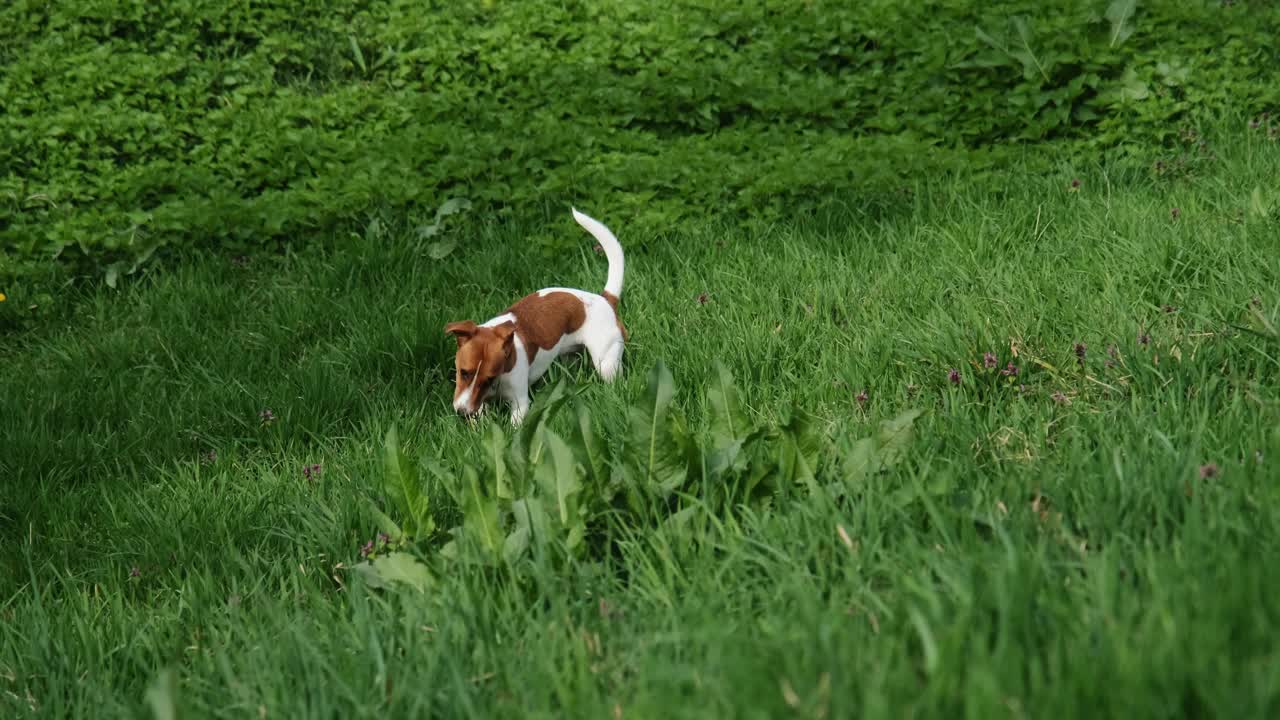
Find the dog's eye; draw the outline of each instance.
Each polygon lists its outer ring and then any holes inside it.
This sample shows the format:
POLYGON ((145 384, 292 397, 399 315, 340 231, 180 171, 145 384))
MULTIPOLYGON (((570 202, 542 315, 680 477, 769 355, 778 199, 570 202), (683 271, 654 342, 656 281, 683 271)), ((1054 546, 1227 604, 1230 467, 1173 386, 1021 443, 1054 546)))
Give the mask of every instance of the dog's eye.
POLYGON ((474 372, 467 370, 461 370, 460 373, 461 378, 465 381, 470 381, 474 376, 474 372))

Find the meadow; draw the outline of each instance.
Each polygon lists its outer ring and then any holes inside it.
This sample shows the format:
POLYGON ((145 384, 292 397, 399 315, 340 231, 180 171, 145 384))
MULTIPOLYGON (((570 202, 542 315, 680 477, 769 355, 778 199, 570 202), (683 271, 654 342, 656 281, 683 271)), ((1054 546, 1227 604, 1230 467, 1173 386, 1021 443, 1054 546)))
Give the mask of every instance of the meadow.
MULTIPOLYGON (((1260 59, 1274 10, 1190 3, 1055 10, 1038 19, 1043 41, 1108 47, 1039 75, 1024 53, 946 71, 991 80, 955 90, 974 105, 945 111, 973 122, 955 136, 916 90, 958 80, 920 75, 933 61, 895 43, 892 3, 815 5, 878 40, 805 74, 807 97, 828 98, 829 79, 882 70, 915 127, 859 133, 829 124, 847 105, 781 108, 788 94, 754 95, 757 105, 668 106, 625 67, 697 57, 760 70, 777 57, 706 39, 662 58, 621 56, 611 71, 635 81, 612 88, 648 109, 590 122, 539 115, 538 89, 579 75, 507 85, 508 98, 454 96, 424 127, 472 127, 476 138, 512 143, 495 115, 466 125, 465 108, 507 102, 511 118, 538 118, 523 165, 486 170, 499 157, 465 149, 416 178, 417 149, 369 148, 353 191, 322 203, 345 158, 304 184, 247 181, 269 156, 211 156, 203 170, 243 196, 192 200, 199 177, 151 185, 179 131, 111 168, 96 161, 56 179, 67 188, 135 187, 104 202, 16 202, 7 207, 0 312, 0 708, 2 717, 1013 717, 1275 717, 1280 711, 1280 579, 1266 568, 1280 546, 1280 148, 1260 59), (621 379, 607 386, 580 359, 560 363, 536 389, 533 413, 515 430, 500 408, 469 424, 452 413, 452 320, 489 318, 521 294, 550 284, 600 289, 606 264, 567 210, 571 202, 612 227, 628 254, 622 312, 631 334, 621 379), (1226 50, 1181 74, 1155 68, 1158 31, 1203 19, 1226 50), (1020 119, 981 117, 994 96, 1073 87, 1076 71, 1100 84, 1020 119), (85 242, 49 251, 93 223, 121 221, 141 246, 85 242), (1147 83, 1151 104, 1119 109, 1107 91, 1147 83), (1092 16, 1098 38, 1065 40, 1051 30, 1092 16), (1210 72, 1252 67, 1219 88, 1210 72), (574 134, 597 152, 557 144, 574 134), (376 169, 392 168, 383 196, 376 169)), ((214 74, 262 60, 245 49, 284 53, 315 94, 266 99, 314 112, 357 96, 373 118, 395 105, 400 61, 345 39, 319 3, 296 16, 261 14, 270 42, 208 22, 183 25, 164 14, 214 12, 196 3, 119 19, 102 42, 227 42, 196 67, 214 74), (311 54, 337 36, 345 60, 311 54)), ((749 35, 783 56, 848 32, 784 7, 715 18, 713 2, 684 16, 749 35), (754 12, 793 32, 765 44, 754 12)), ((440 17, 482 48, 448 61, 504 78, 530 48, 499 42, 533 10, 466 8, 440 17), (499 14, 489 31, 471 22, 485 11, 499 14)), ((22 2, 0 12, 30 23, 0 53, 10 67, 39 68, 12 48, 52 46, 119 11, 86 1, 75 26, 22 2)), ((564 4, 557 13, 622 18, 650 50, 683 26, 628 6, 564 4)), ((370 2, 351 27, 417 38, 377 13, 413 13, 405 2, 370 2)), ((538 33, 531 35, 584 63, 617 48, 538 33)), ((409 83, 450 44, 414 54, 397 45, 409 83)), ((715 105, 727 86, 704 88, 678 72, 669 85, 715 105)), ((932 37, 981 10, 945 1, 932 37)), ((315 133, 376 132, 354 116, 316 124, 315 133)), ((199 115, 179 90, 148 102, 199 115)), ((987 43, 968 25, 950 60, 987 43)), ((31 178, 72 167, 30 157, 31 178)), ((245 86, 282 89, 287 83, 246 73, 245 86)), ((748 72, 734 88, 761 90, 748 72)))
POLYGON ((176 699, 194 716, 762 716, 1269 716, 1277 706, 1275 576, 1264 569, 1280 538, 1275 459, 1280 453, 1275 226, 1251 210, 1252 189, 1280 172, 1280 149, 1234 130, 1220 140, 1225 156, 1200 177, 1167 185, 1076 166, 1047 177, 1012 171, 1000 184, 920 183, 897 213, 728 230, 709 223, 673 228, 661 239, 628 234, 624 217, 613 222, 630 255, 624 310, 633 336, 623 380, 607 387, 574 362, 554 372, 538 394, 542 406, 562 379, 572 400, 544 420, 568 454, 520 495, 501 497, 491 443, 501 412, 469 427, 449 412, 451 343, 440 331, 446 321, 499 308, 513 292, 554 282, 599 286, 604 268, 586 236, 562 217, 547 224, 579 240, 578 252, 530 264, 522 227, 461 228, 457 256, 435 264, 408 233, 390 225, 338 245, 278 257, 193 259, 121 292, 99 289, 80 297, 74 321, 31 336, 7 360, 2 392, 26 412, 5 414, 5 587, 0 665, 9 715, 134 715, 163 668, 176 673, 176 699), (430 523, 401 551, 425 569, 379 590, 353 568, 382 527, 375 506, 405 525, 414 513, 386 499, 388 477, 418 478, 430 523), (514 535, 523 498, 568 504, 576 518, 549 513, 532 544, 492 556, 478 539, 486 526, 514 535), (802 460, 716 469, 712 458, 735 434, 721 409, 737 397, 737 422, 764 427, 763 453, 802 460), (669 367, 674 393, 665 415, 652 413, 651 367, 669 367), (475 483, 488 504, 455 503, 448 488, 475 483), (675 453, 665 465, 632 458, 635 447, 675 453), (396 426, 400 460, 389 462, 385 439, 396 426), (737 379, 727 402, 718 363, 737 379))

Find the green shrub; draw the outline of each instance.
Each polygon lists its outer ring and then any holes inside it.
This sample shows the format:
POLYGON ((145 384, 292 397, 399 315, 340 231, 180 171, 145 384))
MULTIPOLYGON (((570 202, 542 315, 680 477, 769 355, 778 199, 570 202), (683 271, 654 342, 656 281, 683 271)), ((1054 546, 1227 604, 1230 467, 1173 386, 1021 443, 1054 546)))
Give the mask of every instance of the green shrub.
MULTIPOLYGON (((687 537, 692 526, 723 517, 742 505, 763 505, 800 490, 833 498, 858 493, 867 479, 904 459, 920 409, 883 422, 875 435, 850 441, 839 459, 820 467, 824 440, 805 416, 794 412, 775 428, 750 420, 729 369, 719 365, 707 394, 710 421, 705 440, 690 432, 678 408, 673 407, 674 379, 662 361, 649 371, 647 392, 629 408, 629 428, 621 453, 610 450, 594 426, 588 408, 578 405, 570 432, 563 437, 552 430, 549 422, 570 400, 563 381, 538 397, 521 427, 510 436, 493 424, 479 461, 464 460, 447 467, 434 458, 421 458, 437 485, 446 489, 456 506, 453 528, 435 538, 441 557, 450 561, 496 566, 516 564, 529 555, 554 562, 570 556, 603 555, 608 549, 585 541, 605 539, 608 520, 625 516, 640 524, 665 525, 687 537)), ((383 534, 364 548, 377 556, 354 568, 378 586, 407 580, 424 588, 430 577, 428 570, 397 550, 413 544, 425 549, 435 530, 426 505, 427 490, 412 461, 403 455, 394 429, 387 435, 382 493, 387 512, 370 503, 383 534)))
POLYGON ((1268 3, 1081 1, 1063 3, 838 1, 734 3, 700 0, 660 6, 626 2, 267 1, 15 0, 0 11, 0 250, 0 286, 24 308, 41 283, 32 278, 52 257, 115 281, 165 246, 219 246, 235 253, 337 230, 379 208, 426 219, 448 197, 468 196, 480 212, 529 213, 573 202, 604 207, 630 225, 660 227, 688 214, 723 213, 766 217, 895 187, 905 178, 973 163, 975 154, 1013 142, 1069 140, 1097 149, 1133 142, 1164 142, 1203 114, 1253 113, 1280 105, 1280 8, 1268 3))

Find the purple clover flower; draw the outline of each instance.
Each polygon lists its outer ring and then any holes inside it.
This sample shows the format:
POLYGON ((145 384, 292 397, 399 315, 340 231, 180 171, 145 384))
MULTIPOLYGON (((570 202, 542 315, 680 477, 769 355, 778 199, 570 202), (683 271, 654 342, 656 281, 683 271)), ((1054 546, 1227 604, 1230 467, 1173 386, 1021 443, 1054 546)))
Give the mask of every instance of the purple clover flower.
POLYGON ((129 573, 129 577, 136 578, 140 577, 141 573, 139 567, 135 565, 131 567, 129 573))
POLYGON ((1001 370, 1001 374, 1006 377, 1014 377, 1019 374, 1019 370, 1010 360, 1006 367, 1001 370))
POLYGON ((1074 344, 1074 352, 1077 358, 1077 362, 1080 366, 1084 365, 1087 353, 1087 344, 1078 342, 1074 344))
POLYGON ((862 389, 856 396, 855 399, 859 407, 864 407, 868 401, 869 397, 866 389, 862 389))
POLYGON ((321 464, 312 464, 303 467, 303 477, 309 481, 317 479, 321 472, 321 464))
POLYGON ((275 421, 276 417, 270 407, 262 410, 259 414, 260 419, 263 424, 269 424, 275 421))
POLYGON ((985 352, 983 356, 983 364, 986 369, 996 369, 998 362, 996 356, 990 352, 985 352))
POLYGON ((370 540, 361 547, 360 553, 361 557, 367 557, 374 552, 374 541, 370 540))
POLYGON ((948 381, 954 385, 960 385, 961 381, 961 377, 958 371, 954 367, 949 369, 948 374, 948 381))

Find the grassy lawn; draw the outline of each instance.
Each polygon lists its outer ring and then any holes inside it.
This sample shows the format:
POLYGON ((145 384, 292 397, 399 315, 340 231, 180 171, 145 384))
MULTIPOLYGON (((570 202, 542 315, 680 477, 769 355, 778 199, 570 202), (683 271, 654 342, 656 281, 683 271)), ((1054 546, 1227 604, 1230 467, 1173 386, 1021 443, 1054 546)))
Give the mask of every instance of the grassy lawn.
MULTIPOLYGON (((1174 178, 1066 162, 1049 175, 1016 166, 987 177, 924 180, 884 206, 780 224, 693 224, 639 236, 609 207, 582 207, 616 230, 629 256, 623 312, 632 335, 621 382, 606 387, 579 361, 554 369, 539 396, 561 379, 590 412, 608 464, 619 465, 636 438, 627 408, 645 402, 648 371, 662 360, 675 378, 674 407, 694 444, 709 442, 717 361, 733 372, 749 421, 774 427, 802 409, 818 435, 816 477, 761 496, 730 495, 691 477, 675 496, 612 505, 590 517, 582 544, 484 567, 441 557, 445 531, 468 513, 424 470, 437 531, 405 547, 431 570, 424 592, 403 584, 374 590, 352 568, 380 527, 369 502, 383 496, 383 438, 393 423, 414 466, 422 457, 456 473, 481 464, 496 412, 469 426, 450 412, 452 343, 441 331, 448 320, 488 318, 521 294, 549 284, 601 288, 606 264, 561 207, 541 226, 497 225, 467 214, 451 229, 459 249, 438 262, 401 222, 381 221, 362 234, 279 256, 191 256, 118 291, 86 290, 70 319, 7 339, 0 349, 0 716, 114 717, 148 714, 148 687, 165 688, 188 717, 1275 717, 1280 711, 1280 577, 1265 568, 1280 546, 1280 245, 1274 189, 1280 146, 1235 128, 1210 139, 1217 156, 1174 178), (909 409, 923 410, 896 462, 858 473, 858 441, 909 409), (548 256, 532 252, 525 238, 539 232, 577 238, 575 251, 548 256), (666 521, 678 506, 688 523, 666 521)), ((568 435, 577 420, 565 409, 548 426, 568 435)), ((589 468, 567 471, 589 485, 589 468)))

